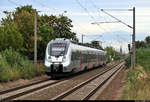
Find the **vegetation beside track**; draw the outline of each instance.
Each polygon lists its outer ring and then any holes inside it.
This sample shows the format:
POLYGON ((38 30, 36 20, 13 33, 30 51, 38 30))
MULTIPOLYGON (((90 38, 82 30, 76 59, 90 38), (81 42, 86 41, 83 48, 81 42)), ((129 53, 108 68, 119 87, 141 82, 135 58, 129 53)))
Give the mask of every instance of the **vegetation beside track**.
POLYGON ((16 51, 15 52, 12 48, 8 48, 10 49, 7 49, 1 52, 0 57, 0 82, 7 81, 16 80, 20 78, 27 79, 29 79, 42 74, 44 73, 44 66, 42 64, 38 65, 37 69, 35 69, 33 65, 28 59, 28 58, 23 56, 16 51))
POLYGON ((124 59, 125 55, 123 53, 116 51, 113 47, 109 46, 108 45, 105 49, 107 53, 108 58, 108 62, 115 61, 119 60, 124 59))
MULTIPOLYGON (((134 68, 136 69, 131 69, 133 68, 129 67, 130 68, 127 74, 126 81, 122 96, 121 95, 121 99, 130 100, 150 100, 150 49, 138 49, 136 52, 136 65, 138 65, 134 68)), ((127 62, 126 65, 129 66, 130 66, 130 58, 128 57, 129 58, 125 61, 127 62)))

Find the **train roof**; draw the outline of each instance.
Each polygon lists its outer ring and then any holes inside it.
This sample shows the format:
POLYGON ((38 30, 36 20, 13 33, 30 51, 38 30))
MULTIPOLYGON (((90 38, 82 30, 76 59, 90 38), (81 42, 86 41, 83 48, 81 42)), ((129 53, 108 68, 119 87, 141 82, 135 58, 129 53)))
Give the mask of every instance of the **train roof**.
MULTIPOLYGON (((78 43, 74 41, 68 40, 70 39, 62 38, 57 38, 55 39, 50 41, 49 43, 52 42, 64 42, 65 41, 67 43, 71 43, 77 46, 76 47, 78 46, 78 50, 79 48, 79 47, 84 50, 89 50, 98 51, 105 52, 105 50, 103 49, 98 49, 90 46, 86 46, 81 43, 78 43)), ((75 47, 75 49, 76 49, 76 48, 75 47)))

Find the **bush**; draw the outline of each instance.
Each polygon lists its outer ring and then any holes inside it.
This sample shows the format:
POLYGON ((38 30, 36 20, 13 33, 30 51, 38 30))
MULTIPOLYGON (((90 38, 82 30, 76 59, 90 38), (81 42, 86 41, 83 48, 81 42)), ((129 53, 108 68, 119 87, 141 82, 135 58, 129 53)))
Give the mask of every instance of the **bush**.
POLYGON ((22 78, 26 78, 24 79, 29 78, 27 79, 34 77, 36 74, 36 70, 34 68, 33 64, 31 64, 28 60, 24 60, 24 62, 23 60, 21 64, 22 64, 21 70, 22 72, 22 78))
MULTIPOLYGON (((150 88, 149 86, 150 82, 150 75, 149 77, 150 73, 150 49, 140 49, 136 50, 136 66, 134 70, 130 68, 129 72, 127 74, 126 82, 122 97, 120 98, 123 99, 128 100, 126 99, 135 100, 142 100, 144 99, 149 100, 150 98, 150 90, 149 92, 150 88)), ((126 60, 126 66, 129 67, 130 65, 130 58, 128 55, 128 58, 126 60)))
POLYGON ((34 68, 35 67, 29 66, 27 67, 22 71, 23 77, 21 78, 28 79, 32 78, 36 76, 36 73, 34 72, 36 72, 34 68))
POLYGON ((1 53, 2 55, 2 57, 6 59, 6 60, 10 65, 12 68, 15 64, 15 67, 17 65, 18 66, 22 66, 22 62, 25 60, 27 60, 17 52, 12 49, 13 48, 10 48, 5 50, 1 53))
POLYGON ((1 57, 0 60, 0 81, 9 81, 11 78, 10 73, 9 75, 10 71, 10 67, 7 62, 6 60, 1 57))
MULTIPOLYGON (((136 51, 136 65, 141 65, 145 70, 150 71, 150 49, 139 49, 137 50, 136 51)), ((130 57, 129 55, 128 58, 124 61, 126 61, 126 66, 129 67, 131 66, 131 62, 130 57)))
MULTIPOLYGON (((11 68, 9 72, 9 74, 11 78, 10 80, 16 80, 20 78, 21 78, 21 72, 17 69, 19 68, 11 68)), ((16 67, 17 67, 17 66, 16 65, 16 67)))
POLYGON ((0 61, 0 81, 3 81, 16 80, 20 78, 29 79, 35 77, 37 75, 41 75, 44 71, 42 70, 42 66, 41 66, 36 69, 34 68, 33 64, 29 62, 28 58, 23 56, 19 54, 20 53, 15 51, 11 48, 7 49, 5 51, 1 52, 0 61))
POLYGON ((144 68, 140 66, 136 66, 134 70, 132 69, 131 68, 127 74, 126 81, 123 91, 121 98, 120 96, 121 100, 149 100, 150 98, 150 86, 149 88, 150 81, 148 77, 148 75, 144 69, 144 68))
POLYGON ((131 65, 131 58, 129 54, 128 56, 125 60, 126 64, 125 62, 126 68, 129 68, 131 65))
POLYGON ((142 66, 143 66, 146 71, 150 71, 150 49, 139 49, 141 50, 137 50, 136 53, 136 63, 142 66))
POLYGON ((45 72, 45 70, 43 69, 45 69, 43 64, 38 64, 37 68, 36 73, 38 76, 44 74, 45 72))

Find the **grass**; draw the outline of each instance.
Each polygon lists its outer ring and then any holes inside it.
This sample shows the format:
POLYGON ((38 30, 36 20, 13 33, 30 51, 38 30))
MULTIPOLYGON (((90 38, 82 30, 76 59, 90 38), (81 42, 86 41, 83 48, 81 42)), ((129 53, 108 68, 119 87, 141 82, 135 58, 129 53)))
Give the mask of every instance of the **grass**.
POLYGON ((137 50, 136 53, 136 63, 140 65, 149 73, 150 71, 150 49, 145 49, 141 50, 137 50))
POLYGON ((43 64, 39 64, 38 63, 36 72, 37 76, 39 76, 45 73, 45 69, 43 64))
POLYGON ((123 93, 121 97, 121 100, 150 100, 150 79, 148 75, 145 71, 143 67, 141 66, 136 66, 136 68, 134 70, 132 69, 131 68, 127 74, 126 82, 123 93))
POLYGON ((4 82, 16 80, 21 78, 26 79, 28 79, 33 78, 33 77, 42 75, 44 72, 44 66, 40 64, 41 65, 38 65, 37 69, 35 69, 33 64, 29 62, 29 60, 28 59, 12 49, 12 48, 8 49, 4 50, 6 51, 1 52, 0 57, 0 82, 4 82))
MULTIPOLYGON (((135 69, 132 69, 130 68, 127 74, 126 81, 123 91, 122 95, 120 99, 123 100, 150 100, 150 49, 140 49, 142 50, 137 50, 136 53, 136 63, 137 65, 135 69)), ((130 64, 129 58, 125 61, 127 61, 127 66, 131 65, 130 64)))

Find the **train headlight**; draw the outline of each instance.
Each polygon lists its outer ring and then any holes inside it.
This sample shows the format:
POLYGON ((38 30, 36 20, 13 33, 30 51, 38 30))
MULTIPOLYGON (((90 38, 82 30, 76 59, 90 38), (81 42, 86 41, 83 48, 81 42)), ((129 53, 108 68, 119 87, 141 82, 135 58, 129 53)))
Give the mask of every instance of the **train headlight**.
POLYGON ((52 62, 51 56, 48 56, 48 61, 51 62, 52 62))

